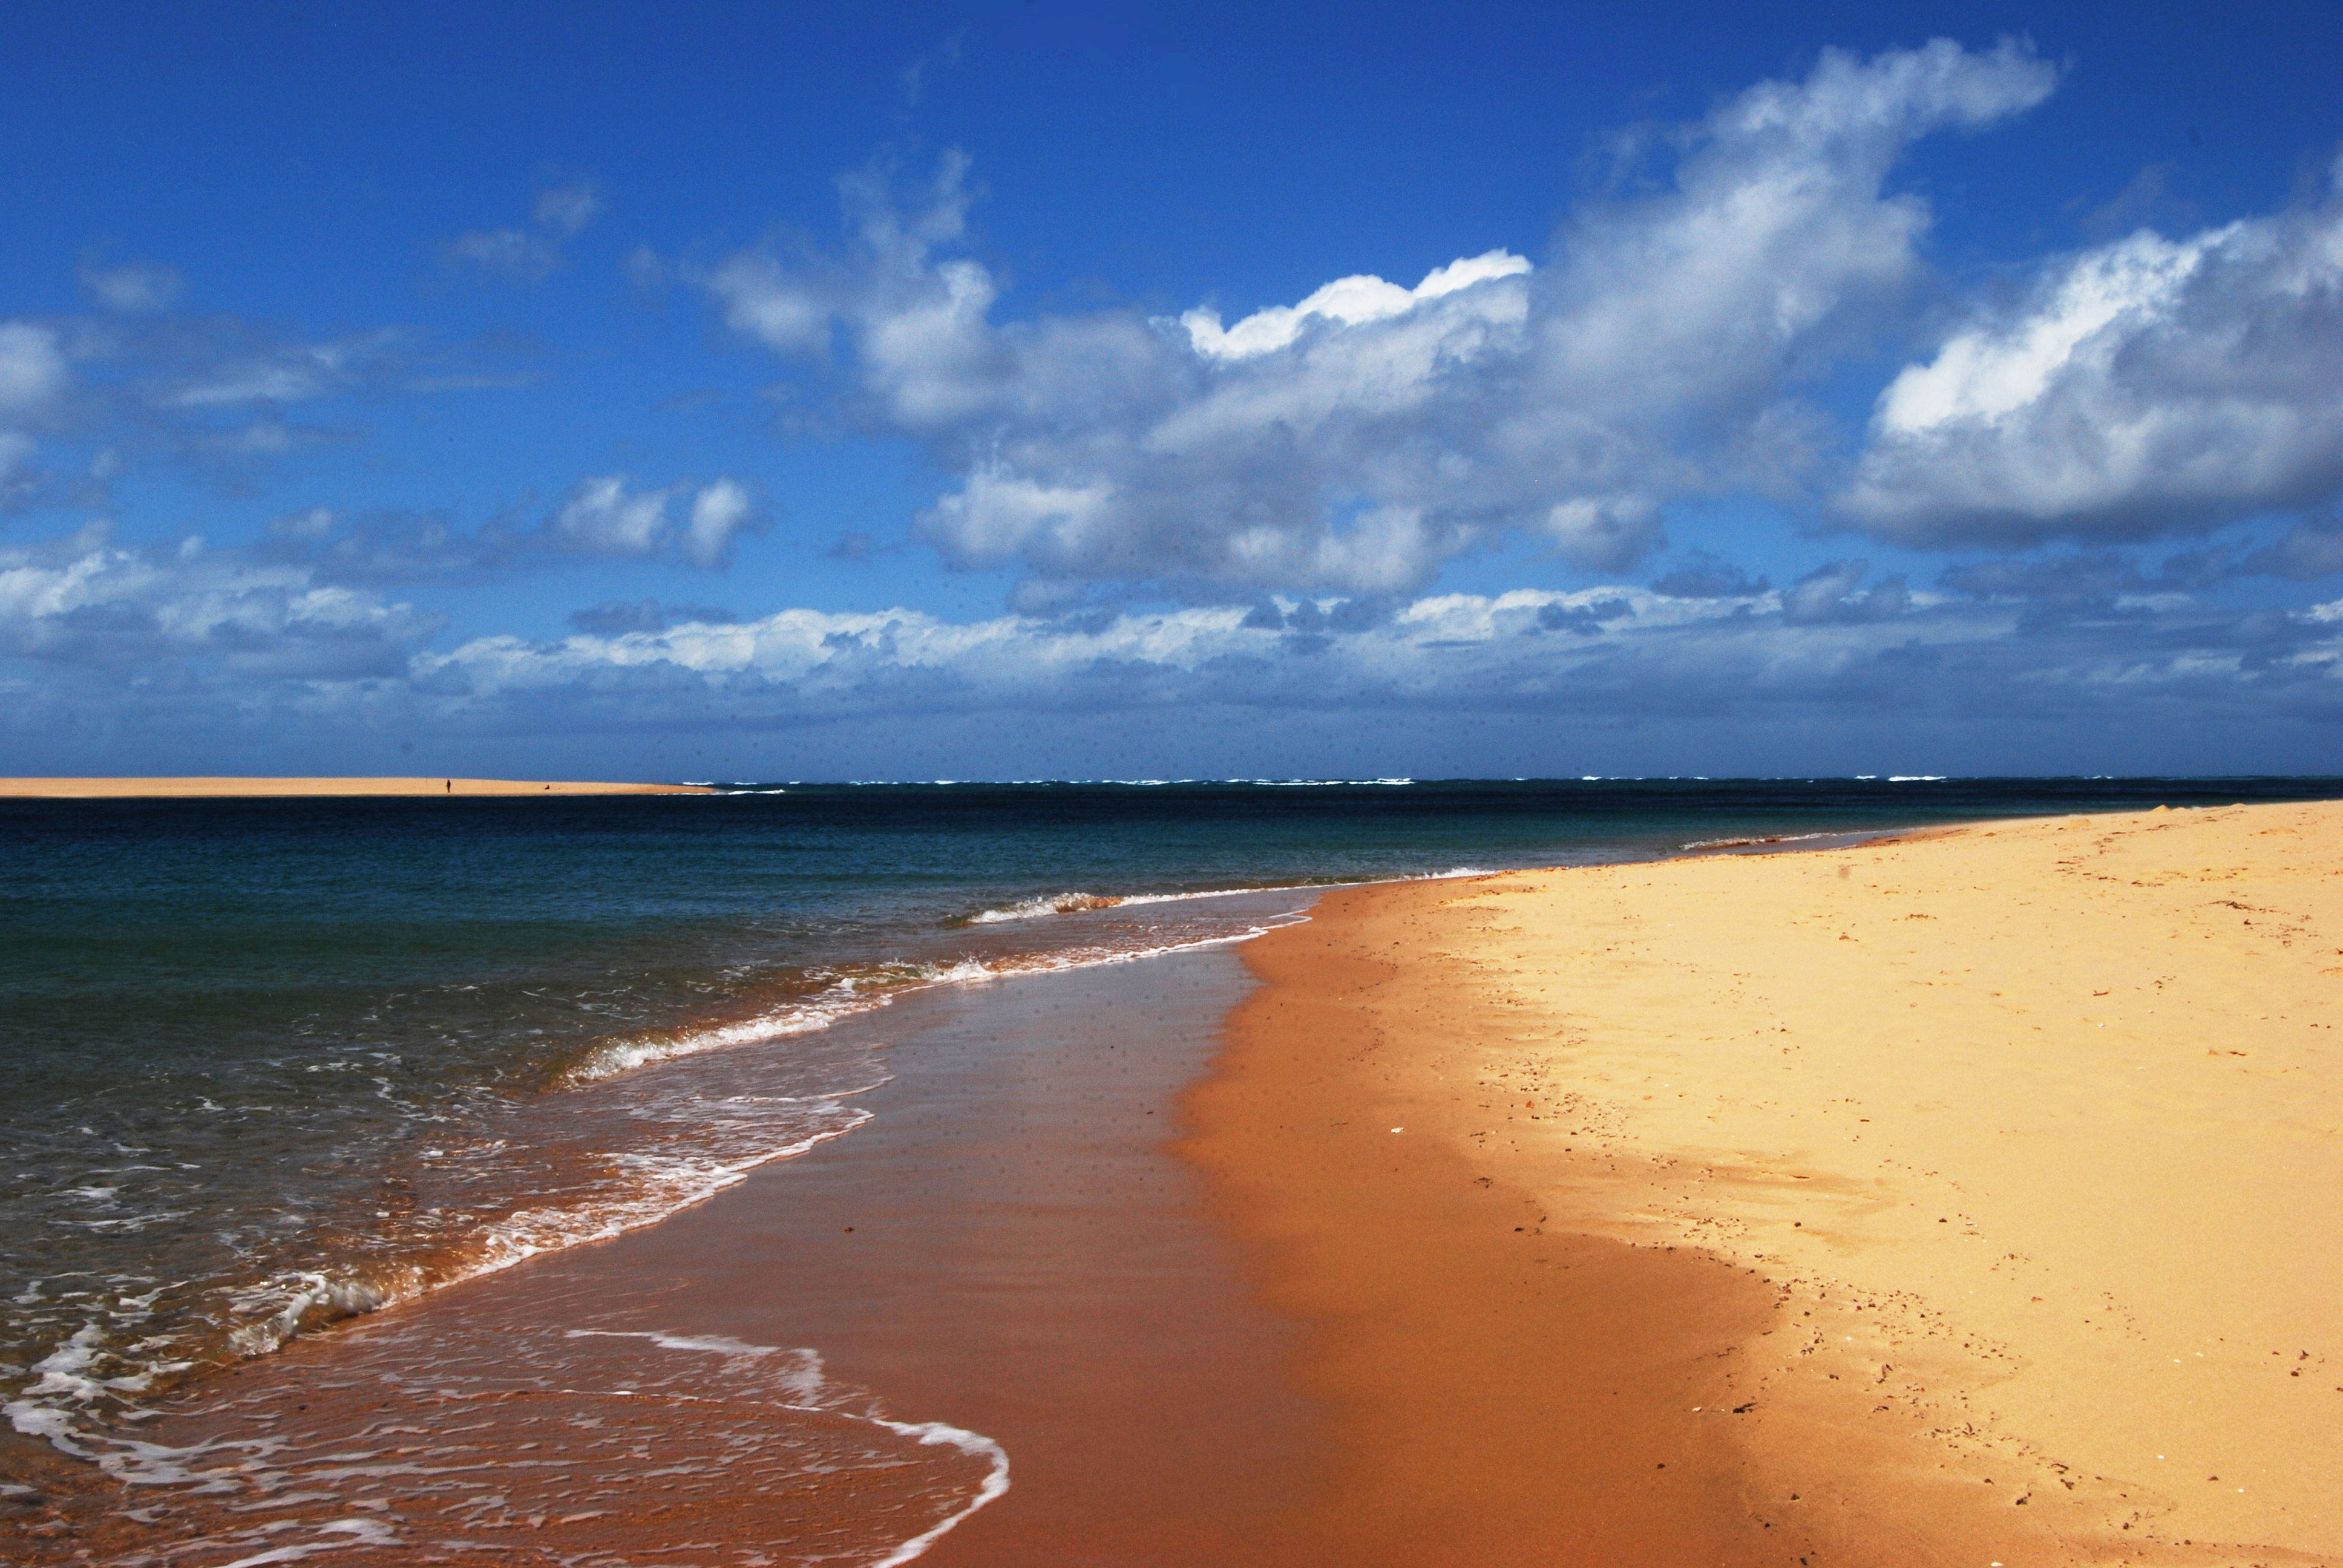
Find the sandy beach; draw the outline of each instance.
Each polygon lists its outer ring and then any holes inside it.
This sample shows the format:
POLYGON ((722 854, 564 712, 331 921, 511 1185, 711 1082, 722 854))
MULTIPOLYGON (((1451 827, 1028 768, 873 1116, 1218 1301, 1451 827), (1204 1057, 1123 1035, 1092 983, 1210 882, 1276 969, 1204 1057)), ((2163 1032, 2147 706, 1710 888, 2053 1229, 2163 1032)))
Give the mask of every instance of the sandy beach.
POLYGON ((0 777, 0 799, 148 799, 320 797, 609 795, 712 793, 705 787, 664 783, 524 780, 459 778, 388 777, 0 777))
POLYGON ((1238 1009, 1215 1076, 1191 1093, 1187 1155, 1213 1175, 1222 1219, 1248 1241, 1266 1299, 1305 1325, 1297 1382, 1328 1411, 1328 1446, 1306 1533, 1369 1563, 2255 1563, 2343 1562, 2343 807, 2325 803, 2060 819, 1967 828, 1842 849, 1503 875, 1330 894, 1312 922, 1253 943, 1247 960, 1269 984, 1238 1009))
MULTIPOLYGON (((136 1434, 213 1488, 118 1487, 22 1453, 27 1562, 162 1552, 191 1568, 297 1547, 391 1563, 429 1540, 545 1563, 705 1544, 709 1562, 872 1561, 917 1539, 923 1562, 1458 1568, 1535 1563, 1906 1568, 2342 1563, 2343 1088, 2330 1035, 2343 970, 2343 803, 2001 821, 1835 847, 1363 886, 1324 895, 1309 919, 1242 945, 913 995, 806 1039, 887 1061, 852 1098, 870 1121, 664 1220, 303 1336, 164 1402, 136 1434)), ((806 1046, 687 1059, 609 1081, 610 1094, 689 1073, 700 1107, 749 1103, 806 1046)))

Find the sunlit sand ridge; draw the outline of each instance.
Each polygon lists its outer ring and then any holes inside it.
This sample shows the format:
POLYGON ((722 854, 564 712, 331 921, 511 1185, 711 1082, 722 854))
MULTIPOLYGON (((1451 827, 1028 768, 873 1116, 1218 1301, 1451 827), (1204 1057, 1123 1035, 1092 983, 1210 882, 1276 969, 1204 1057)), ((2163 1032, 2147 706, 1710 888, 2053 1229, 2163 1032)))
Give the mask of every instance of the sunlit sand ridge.
POLYGON ((2229 1563, 2343 1562, 2343 807, 2324 803, 2060 819, 1976 827, 1847 849, 1540 872, 1331 894, 1315 920, 1250 950, 1271 986, 1241 1010, 1222 1075, 1195 1094, 1197 1159, 1224 1178, 1235 1223, 1256 1240, 1270 1295, 1315 1322, 1305 1382, 1327 1400, 1346 1458, 1326 1497, 1377 1538, 1363 1561, 1499 1561, 1508 1538, 1577 1545, 1615 1562, 2229 1563))

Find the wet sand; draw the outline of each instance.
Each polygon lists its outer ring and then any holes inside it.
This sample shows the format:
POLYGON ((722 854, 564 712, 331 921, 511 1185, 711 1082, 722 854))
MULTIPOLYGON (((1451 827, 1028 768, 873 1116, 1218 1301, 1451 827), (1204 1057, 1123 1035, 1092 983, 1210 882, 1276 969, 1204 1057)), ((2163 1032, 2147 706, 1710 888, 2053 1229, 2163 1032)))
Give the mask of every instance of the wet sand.
POLYGON ((1495 1180, 1425 1119, 1396 1074, 1446 1059, 1456 968, 1431 953, 1401 951, 1420 916, 1457 894, 1419 883, 1329 894, 1313 922, 1252 943, 1246 960, 1268 985, 1239 1009, 1213 1076, 1186 1097, 1194 1129, 1181 1151, 1213 1176, 1219 1213, 1248 1244, 1267 1301, 1307 1327, 1292 1376, 1327 1413, 1312 1473, 1268 1549, 1244 1562, 1391 1565, 1557 1563, 1651 1564, 1795 1563, 1808 1543, 1745 1516, 1747 1467, 1726 1430, 1703 1414, 1742 1398, 1736 1348, 1772 1322, 1775 1294, 1758 1277, 1688 1251, 1640 1248, 1564 1226, 1534 1191, 1495 1180))
POLYGON ((145 1533, 158 1562, 204 1568, 340 1532, 335 1561, 864 1561, 965 1508, 1007 1454, 1009 1490, 931 1543, 933 1563, 1752 1564, 2338 1563, 2343 1552, 2343 1070, 2331 1040, 2343 990, 2343 806, 2322 804, 1993 824, 1849 848, 1374 886, 1326 895, 1312 920, 1236 950, 910 997, 864 1026, 899 1040, 869 1125, 649 1230, 477 1281, 255 1362, 142 1436, 282 1443, 234 1537, 186 1545, 201 1502, 169 1501, 145 1533), (443 1444, 472 1442, 432 1485, 314 1478, 402 1441, 443 1444))
POLYGON ((924 1560, 940 1563, 1182 1564, 1241 1561, 1287 1502, 1315 1418, 1283 1380, 1292 1330, 1250 1300, 1237 1250, 1211 1223, 1202 1180, 1162 1148, 1177 1090, 1201 1074, 1223 1016, 1250 986, 1232 952, 1222 950, 908 996, 882 1012, 835 1027, 880 1032, 894 1080, 860 1098, 871 1121, 647 1230, 528 1262, 311 1337, 198 1387, 182 1409, 137 1431, 148 1443, 266 1443, 269 1452, 214 1449, 202 1460, 236 1483, 216 1501, 160 1486, 101 1500, 113 1523, 53 1542, 58 1562, 85 1543, 203 1568, 286 1547, 325 1545, 333 1563, 462 1562, 870 1563, 972 1502, 989 1476, 986 1453, 874 1425, 942 1423, 1007 1452, 1010 1489, 942 1537, 924 1560), (129 1507, 152 1511, 144 1528, 122 1523, 129 1507))
POLYGON ((1305 1324, 1299 1382, 1332 1412, 1322 1507, 1342 1561, 1384 1563, 2308 1563, 2343 1557, 2343 807, 2325 803, 1995 824, 1837 850, 1517 874, 1330 894, 1310 926, 1265 937, 1246 956, 1270 985, 1238 1010, 1219 1070, 1192 1094, 1192 1157, 1214 1176, 1225 1218, 1249 1241, 1267 1298, 1305 1324))
POLYGON ((57 778, 0 778, 0 798, 59 799, 136 799, 433 796, 499 797, 712 793, 704 787, 661 783, 523 780, 481 779, 400 777, 337 778, 248 777, 57 778))

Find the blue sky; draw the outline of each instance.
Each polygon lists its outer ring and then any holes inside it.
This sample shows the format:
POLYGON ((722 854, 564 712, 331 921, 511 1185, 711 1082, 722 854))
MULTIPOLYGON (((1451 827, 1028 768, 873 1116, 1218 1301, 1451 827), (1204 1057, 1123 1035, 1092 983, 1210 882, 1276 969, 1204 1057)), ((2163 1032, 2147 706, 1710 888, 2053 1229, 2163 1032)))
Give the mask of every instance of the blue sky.
POLYGON ((1864 772, 2337 771, 2343 721, 2343 31, 2321 7, 1710 6, 1292 9, 1036 3, 884 7, 17 5, 0 140, 0 771, 388 771, 764 778, 1864 772))

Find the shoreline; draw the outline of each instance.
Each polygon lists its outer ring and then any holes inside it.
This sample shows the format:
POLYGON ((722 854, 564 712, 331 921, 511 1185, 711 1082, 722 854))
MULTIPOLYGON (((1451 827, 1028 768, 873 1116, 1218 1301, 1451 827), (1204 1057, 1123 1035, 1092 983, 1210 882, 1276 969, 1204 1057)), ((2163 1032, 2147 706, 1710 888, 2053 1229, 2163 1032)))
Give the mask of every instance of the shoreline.
POLYGON ((1357 1004, 1368 995, 1411 1020, 1436 1003, 1448 978, 1392 956, 1394 933, 1456 891, 1382 883, 1322 898, 1310 923, 1248 944, 1246 965, 1263 985, 1231 1015, 1222 1055, 1182 1099, 1187 1130, 1176 1151, 1212 1180, 1217 1216, 1247 1249, 1255 1290, 1302 1329, 1293 1378, 1326 1413, 1318 1471, 1263 1563, 1339 1562, 1383 1568, 1556 1560, 1635 1565, 1755 1562, 1729 1524, 1739 1480, 1732 1455, 1682 1411, 1719 1399, 1730 1372, 1715 1356, 1758 1324, 1767 1294, 1707 1262, 1561 1231, 1534 1193, 1488 1181, 1389 1091, 1387 1065, 1409 1042, 1357 1004))
POLYGON ((2343 807, 2287 805, 1986 822, 1792 854, 1714 856, 1331 892, 1305 925, 1248 945, 1246 963, 1267 983, 1232 1015, 1226 1051, 1189 1095, 1185 1156, 1209 1173, 1265 1297, 1303 1323, 1302 1380, 1333 1413, 1311 1533, 1358 1563, 1498 1563, 1534 1545, 1611 1563, 2332 1563, 2343 1560, 2343 1072, 2328 1022, 2343 988, 2343 807))
POLYGON ((279 777, 187 776, 184 777, 0 777, 0 799, 246 799, 422 797, 516 798, 641 795, 708 795, 719 792, 705 786, 663 783, 529 780, 437 777, 279 777))
MULTIPOLYGON (((1152 1091, 1185 1128, 1169 1145, 1125 1107, 1133 1142, 1114 1159, 1176 1154, 1245 1290, 1160 1320, 1156 1336, 1177 1347, 1184 1325, 1270 1314, 1286 1348, 1247 1375, 1286 1411, 1274 1462, 1248 1470, 1242 1531, 1160 1479, 1229 1447, 1248 1414, 1231 1400, 1154 1440, 1157 1480, 1130 1501, 1066 1479, 1121 1462, 1054 1422, 1037 1397, 1001 1432, 991 1367, 898 1348, 844 1372, 866 1388, 943 1389, 950 1398, 893 1409, 1065 1467, 1038 1513, 1036 1473, 936 1545, 930 1561, 1072 1561, 1110 1520, 1126 1552, 1222 1564, 1513 1563, 1529 1543, 1619 1564, 1840 1563, 2335 1563, 2333 1549, 2271 1533, 2183 1533, 2218 1522, 1996 1403, 2008 1387, 2074 1374, 1946 1300, 1966 1283, 1875 1269, 1911 1238, 1872 1231, 1894 1205, 1879 1176, 1752 1132, 1830 1130, 1851 1081, 1767 1085, 1765 1106, 1725 1070, 1694 1126, 1618 1085, 1722 1040, 1718 1010, 1774 1008, 1815 1057, 1828 1025, 1768 991, 1750 952, 1653 949, 1674 910, 1743 942, 1794 942, 1818 910, 1837 920, 1825 991, 1856 999, 1911 979, 1847 967, 1911 899, 1962 890, 1916 856, 2032 845, 2038 877, 2148 830, 2232 829, 2268 846, 2333 842, 2343 806, 2283 806, 1904 828, 1828 844, 1755 840, 1648 860, 1354 884, 1319 893, 1307 920, 1243 943, 1224 961, 1262 983, 1225 1010, 1225 1046, 1209 1060, 1210 1022, 1186 1024, 1189 1068, 1152 1091)), ((549 1255, 311 1337, 226 1374, 243 1387, 288 1388, 383 1336, 469 1321, 482 1300, 500 1303, 508 1331, 551 1300, 602 1314, 612 1342, 661 1335, 763 1347, 823 1344, 777 1306, 791 1255, 820 1228, 773 1251, 793 1183, 842 1162, 886 1167, 884 1121, 628 1236, 549 1255), (761 1290, 697 1300, 716 1278, 763 1270, 761 1290), (759 1210, 750 1249, 732 1231, 759 1210)), ((1129 1027, 1111 1013, 1060 1020, 1050 985, 906 995, 895 1017, 832 1026, 894 1033, 913 1016, 1015 1016, 1113 1046, 1129 1027)), ((2228 919, 2258 919, 2270 890, 2189 850, 2228 919)), ((1174 963, 1062 971, 1074 991, 1159 985, 1174 963)), ((1076 1095, 1034 1123, 1078 1136, 1093 1101, 1076 1095)), ((1996 1234, 2011 1216, 1957 1211, 1965 1242, 1996 1234)), ((1091 1292, 1074 1256, 1043 1248, 1064 1289, 1091 1292)), ((2040 897, 2035 883, 1977 870, 2006 902, 2040 897)), ((2130 1235, 2136 1251, 2185 1255, 2197 1238, 2130 1235)), ((2343 1133, 2335 1119, 2278 1124, 2297 1142, 2343 1133)), ((1817 1080, 1862 1067, 1845 1056, 1798 1064, 1817 1080)), ((2097 1363, 2081 1369, 2094 1399, 2122 1401, 2097 1363)), ((1040 1145, 994 1132, 989 1145, 1013 1161, 1040 1145)), ((959 1332, 950 1312, 925 1307, 930 1339, 959 1332)), ((2291 1438, 2324 1460, 2336 1446, 2314 1428, 2291 1438)), ((2069 950, 2089 934, 2065 916, 2049 927, 2069 950)), ((1140 1221, 1121 1211, 1096 1221, 1132 1240, 1140 1221)), ((2070 1261, 2037 1243, 2026 1263, 2056 1270, 2070 1261)), ((2290 1221, 2316 1245, 2323 1222, 2308 1210, 2290 1221)), ((2292 1372, 2328 1363, 2314 1337, 2292 1372)), ((2017 953, 2038 968, 2051 943, 2017 953)))
MULTIPOLYGON (((1310 889, 1223 890, 1178 898, 1214 900, 1251 924, 1246 930, 1182 937, 1153 947, 1121 950, 1077 943, 967 957, 843 1002, 822 992, 810 1000, 806 1020, 767 1012, 748 1019, 720 1018, 664 1032, 668 1049, 598 1070, 592 1051, 522 1100, 536 1121, 500 1122, 498 1134, 552 1157, 554 1170, 574 1172, 584 1165, 673 1162, 655 1143, 636 1150, 606 1128, 567 1151, 558 1142, 596 1121, 633 1126, 625 1093, 679 1071, 698 1084, 754 1081, 759 1052, 783 1052, 801 1063, 809 1050, 846 1056, 860 1050, 889 1051, 898 1033, 917 1039, 937 1029, 937 1015, 1019 1013, 1016 991, 1033 982, 1112 983, 1111 971, 1154 971, 1151 960, 1182 960, 1222 952, 1303 914, 1291 900, 1310 889)), ((149 1392, 158 1402, 185 1407, 199 1402, 206 1388, 296 1345, 322 1342, 376 1317, 430 1309, 433 1302, 516 1269, 544 1270, 562 1258, 657 1229, 865 1125, 870 1113, 855 1110, 869 1090, 795 1086, 780 1101, 807 1107, 824 1102, 846 1121, 808 1121, 782 1145, 739 1151, 714 1163, 704 1147, 688 1179, 669 1182, 674 1191, 590 1194, 572 1206, 555 1201, 584 1191, 530 1186, 526 1205, 474 1207, 468 1235, 409 1253, 347 1254, 306 1261, 303 1292, 264 1316, 249 1319, 210 1349, 248 1337, 256 1346, 229 1356, 208 1353, 176 1363, 149 1392)), ((1194 1077, 1222 1008, 1188 1021, 1194 1077)), ((416 1170, 393 1170, 397 1201, 411 1208, 418 1200, 416 1170)), ((76 1441, 80 1429, 70 1422, 50 1427, 61 1443, 76 1441)), ((38 1414, 68 1416, 74 1406, 52 1403, 38 1414)), ((1102 1017, 1093 1021, 1101 1038, 1113 1027, 1102 1017)))
POLYGON ((888 1077, 854 1098, 875 1114, 851 1135, 759 1167, 736 1185, 643 1229, 537 1258, 339 1324, 202 1380, 128 1430, 148 1469, 207 1470, 214 1497, 177 1483, 123 1488, 55 1455, 35 1476, 72 1533, 23 1543, 32 1563, 160 1554, 196 1568, 293 1546, 388 1564, 433 1542, 499 1552, 521 1563, 671 1555, 680 1541, 714 1544, 711 1562, 883 1562, 925 1539, 922 1563, 1157 1563, 1242 1562, 1254 1523, 1280 1511, 1311 1417, 1279 1378, 1289 1329, 1248 1299, 1230 1245, 1209 1221, 1199 1179, 1162 1147, 1177 1090, 1202 1073, 1220 1019, 1252 983, 1224 947, 1023 976, 1013 984, 933 988, 832 1028, 881 1047, 888 1077), (489 1507, 472 1475, 486 1466, 504 1475, 489 1507))

